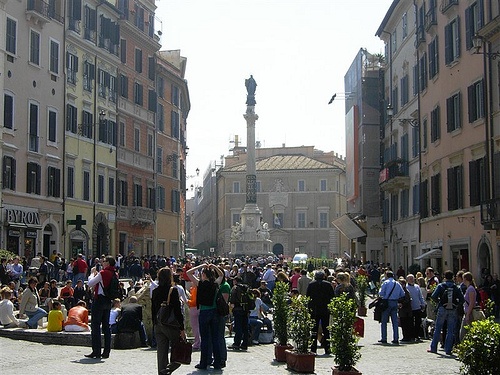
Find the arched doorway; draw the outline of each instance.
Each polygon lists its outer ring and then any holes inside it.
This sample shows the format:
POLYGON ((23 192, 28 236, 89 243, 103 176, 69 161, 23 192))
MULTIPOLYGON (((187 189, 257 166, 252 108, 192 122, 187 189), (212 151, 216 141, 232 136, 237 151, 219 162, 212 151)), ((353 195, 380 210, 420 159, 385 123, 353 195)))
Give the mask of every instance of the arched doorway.
POLYGON ((491 271, 491 253, 489 245, 486 239, 484 238, 483 238, 479 246, 478 253, 477 252, 478 261, 478 271, 479 275, 483 275, 483 270, 486 269, 491 271))
POLYGON ((110 232, 107 217, 100 211, 96 216, 93 227, 93 240, 92 257, 99 257, 104 254, 111 254, 110 247, 110 232))
POLYGON ((273 253, 277 256, 283 255, 284 249, 283 245, 279 243, 273 245, 273 250, 272 248, 273 253))

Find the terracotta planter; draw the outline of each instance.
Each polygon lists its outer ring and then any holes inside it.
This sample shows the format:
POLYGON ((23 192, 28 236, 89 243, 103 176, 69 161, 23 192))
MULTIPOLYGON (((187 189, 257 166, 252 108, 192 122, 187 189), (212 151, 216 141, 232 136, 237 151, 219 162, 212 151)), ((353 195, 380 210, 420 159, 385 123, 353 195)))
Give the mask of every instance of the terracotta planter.
POLYGON ((366 317, 367 315, 367 307, 365 306, 359 306, 358 309, 358 316, 366 317))
POLYGON ((342 371, 340 370, 336 367, 332 367, 332 375, 362 375, 362 373, 357 370, 353 367, 348 371, 342 371))
POLYGON ((275 344, 274 350, 275 356, 275 360, 278 362, 286 362, 286 355, 285 350, 289 350, 293 349, 293 346, 291 345, 283 345, 275 344))
POLYGON ((286 356, 287 369, 292 370, 299 373, 314 373, 315 364, 315 360, 316 354, 311 352, 307 353, 298 353, 293 350, 285 350, 286 356))

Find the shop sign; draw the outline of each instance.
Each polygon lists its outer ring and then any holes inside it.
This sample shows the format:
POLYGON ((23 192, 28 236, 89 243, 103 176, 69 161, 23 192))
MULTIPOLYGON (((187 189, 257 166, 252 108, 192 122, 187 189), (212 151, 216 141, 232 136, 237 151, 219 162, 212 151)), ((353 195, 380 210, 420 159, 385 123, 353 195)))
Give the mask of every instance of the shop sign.
POLYGON ((8 233, 9 236, 18 237, 20 237, 21 233, 19 230, 9 230, 8 233))
POLYGON ((20 210, 22 209, 5 208, 5 221, 11 224, 23 224, 29 227, 41 227, 39 213, 36 211, 20 210))
POLYGON ((37 238, 37 233, 36 231, 32 231, 26 230, 25 233, 25 237, 30 238, 37 238))

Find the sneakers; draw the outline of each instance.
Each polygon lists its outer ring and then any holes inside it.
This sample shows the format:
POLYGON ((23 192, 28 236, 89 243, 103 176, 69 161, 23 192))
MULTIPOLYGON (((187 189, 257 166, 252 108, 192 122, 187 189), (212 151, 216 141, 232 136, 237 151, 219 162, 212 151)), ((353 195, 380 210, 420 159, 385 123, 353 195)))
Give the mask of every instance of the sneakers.
POLYGON ((431 349, 427 349, 428 354, 429 353, 433 353, 435 354, 438 352, 431 349))
POLYGON ((387 340, 379 340, 378 343, 385 344, 387 344, 387 340))
POLYGON ((229 346, 228 345, 228 349, 230 349, 238 351, 240 350, 240 346, 236 345, 237 344, 233 344, 229 346))
POLYGON ((399 341, 398 340, 394 340, 390 342, 395 345, 399 345, 399 341))

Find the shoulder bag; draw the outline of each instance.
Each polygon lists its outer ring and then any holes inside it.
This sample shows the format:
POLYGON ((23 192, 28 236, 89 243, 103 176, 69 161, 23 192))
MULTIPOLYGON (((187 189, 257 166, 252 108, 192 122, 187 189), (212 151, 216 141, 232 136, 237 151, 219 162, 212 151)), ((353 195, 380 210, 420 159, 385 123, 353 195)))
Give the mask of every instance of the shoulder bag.
POLYGON ((192 347, 192 343, 182 339, 174 345, 172 345, 171 352, 171 362, 177 362, 183 364, 189 365, 191 363, 192 347))
POLYGON ((486 319, 484 312, 483 312, 479 306, 476 306, 472 311, 472 320, 474 321, 478 321, 486 319))
POLYGON ((175 315, 174 309, 170 304, 170 299, 173 287, 171 287, 168 296, 167 300, 162 303, 159 310, 157 314, 157 323, 167 327, 176 328, 180 328, 180 325, 175 315))

